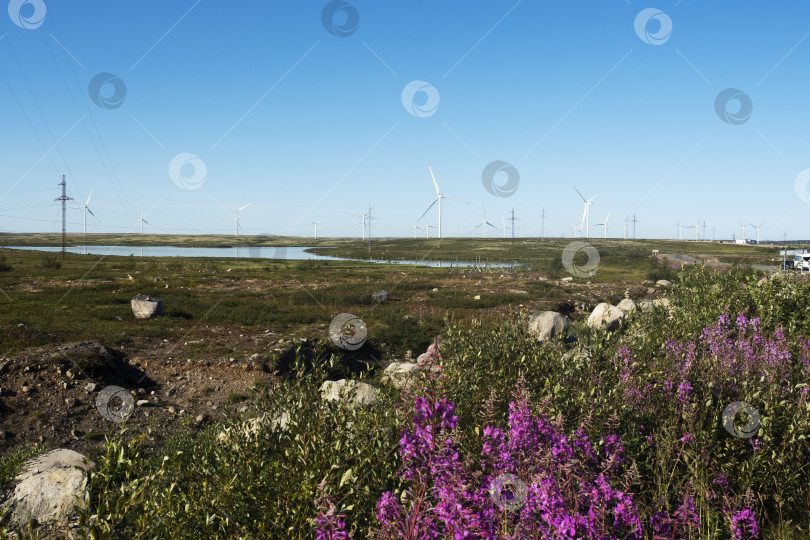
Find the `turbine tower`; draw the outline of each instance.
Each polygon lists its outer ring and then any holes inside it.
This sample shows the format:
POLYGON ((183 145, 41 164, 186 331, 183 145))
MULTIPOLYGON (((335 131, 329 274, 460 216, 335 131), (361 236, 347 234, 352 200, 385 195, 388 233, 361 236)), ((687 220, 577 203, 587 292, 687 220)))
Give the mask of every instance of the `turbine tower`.
POLYGON ((744 242, 746 240, 745 231, 745 227, 747 226, 738 222, 738 226, 739 224, 742 228, 742 238, 744 242))
POLYGON ((486 240, 487 237, 487 226, 491 227, 497 230, 497 227, 492 224, 486 219, 485 209, 482 204, 483 214, 483 221, 479 224, 474 227, 474 229, 480 227, 484 227, 483 232, 484 230, 483 235, 486 240))
POLYGON ((748 225, 749 225, 755 229, 756 233, 756 243, 759 244, 759 233, 761 229, 764 224, 764 222, 759 225, 760 226, 756 226, 754 225, 749 223, 748 225))
POLYGON ((142 206, 141 217, 135 221, 136 224, 140 223, 140 234, 143 235, 143 225, 144 223, 149 224, 144 218, 144 211, 142 206))
MULTIPOLYGON (((584 202, 584 209, 582 221, 586 226, 585 233, 586 231, 586 238, 589 238, 589 231, 590 225, 589 221, 590 215, 590 206, 592 205, 593 201, 598 195, 597 194, 587 200, 584 197, 578 190, 574 185, 575 189, 584 202)), ((579 228, 582 229, 582 223, 579 228)))
POLYGON ((92 195, 93 189, 91 189, 90 193, 87 200, 84 205, 79 205, 75 207, 75 209, 84 208, 83 232, 86 236, 86 220, 88 212, 95 217, 95 214, 88 207, 90 199, 92 195))
POLYGON ((231 208, 235 213, 234 224, 235 222, 235 236, 238 236, 239 224, 239 213, 243 210, 253 204, 251 202, 237 209, 233 208, 231 208))
POLYGON ((358 214, 350 213, 348 214, 353 215, 357 217, 361 217, 362 227, 361 236, 362 240, 365 240, 366 236, 366 218, 369 216, 370 210, 363 214, 358 214))
POLYGON ((314 239, 317 239, 318 236, 317 231, 318 224, 323 223, 323 221, 318 221, 320 222, 311 222, 314 226, 314 239))
POLYGON ((604 226, 604 238, 607 238, 608 224, 610 214, 610 210, 607 215, 604 223, 600 223, 595 225, 598 226, 604 226))
POLYGON ((446 199, 464 203, 465 204, 470 204, 463 201, 444 196, 440 191, 431 167, 429 163, 428 165, 429 171, 435 187, 437 196, 436 198, 423 214, 417 221, 420 221, 434 205, 438 202, 438 216, 439 220, 438 231, 438 238, 441 239, 442 235, 442 199, 446 199))

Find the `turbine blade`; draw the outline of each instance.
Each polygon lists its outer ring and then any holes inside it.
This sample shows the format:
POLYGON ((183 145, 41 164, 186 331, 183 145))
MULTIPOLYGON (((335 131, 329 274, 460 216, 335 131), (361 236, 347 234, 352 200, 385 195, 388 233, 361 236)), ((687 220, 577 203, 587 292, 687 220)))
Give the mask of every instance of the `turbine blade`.
POLYGON ((440 193, 434 174, 430 165, 429 163, 428 166, 437 194, 437 196, 441 194, 440 193))
POLYGON ((95 215, 89 208, 85 207, 87 211, 88 212, 95 217, 95 215))
POLYGON ((587 211, 587 204, 583 212, 581 224, 579 228, 579 229, 581 232, 584 225, 587 211))
POLYGON ((605 223, 606 226, 609 221, 610 213, 610 212, 611 211, 609 211, 606 218, 605 223))
POLYGON ((587 202, 591 203, 598 195, 598 192, 597 194, 590 198, 587 202))
POLYGON ((583 195, 581 194, 575 186, 573 186, 576 191, 582 199, 584 201, 582 202, 587 202, 583 195))
POLYGON ((85 204, 85 206, 89 204, 93 191, 93 189, 92 188, 89 194, 88 198, 85 204))
POLYGON ((441 199, 437 197, 433 202, 416 222, 421 221, 428 212, 429 210, 441 199))
POLYGON ((238 211, 241 211, 253 204, 251 202, 239 208, 238 211))
POLYGON ((442 196, 440 197, 449 200, 451 200, 456 202, 460 202, 466 204, 470 204, 469 202, 463 201, 456 199, 444 196, 442 196))

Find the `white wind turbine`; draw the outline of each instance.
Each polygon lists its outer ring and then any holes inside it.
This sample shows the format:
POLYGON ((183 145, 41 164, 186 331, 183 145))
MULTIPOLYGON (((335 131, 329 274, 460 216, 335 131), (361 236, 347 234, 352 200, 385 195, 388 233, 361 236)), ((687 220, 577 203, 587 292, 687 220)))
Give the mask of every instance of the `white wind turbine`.
POLYGON ((695 237, 696 241, 699 240, 699 234, 700 220, 702 217, 701 215, 694 226, 690 226, 689 228, 694 228, 695 230, 695 237))
POLYGON ((84 210, 84 226, 83 231, 86 235, 86 228, 87 214, 88 212, 95 217, 95 214, 88 207, 90 199, 92 195, 93 189, 91 189, 87 200, 84 205, 79 205, 75 207, 76 209, 83 208, 84 210))
POLYGON ((369 216, 370 210, 363 214, 359 214, 349 213, 349 214, 357 217, 361 217, 362 225, 362 229, 361 236, 364 241, 366 236, 365 234, 366 232, 366 218, 369 216))
POLYGON ((142 206, 141 217, 135 221, 136 226, 139 222, 140 224, 140 234, 143 235, 143 225, 144 223, 149 224, 144 218, 144 211, 142 206))
POLYGON ((483 234, 484 238, 487 238, 487 226, 491 227, 497 230, 497 227, 492 224, 487 220, 485 212, 485 207, 484 209, 482 205, 483 213, 483 221, 479 224, 474 227, 473 232, 476 228, 484 226, 483 227, 483 234))
POLYGON ((425 227, 426 234, 426 238, 430 239, 429 235, 429 232, 430 228, 436 228, 438 227, 428 224, 426 224, 425 227))
POLYGON ((321 221, 318 221, 320 222, 311 222, 314 226, 314 239, 317 239, 318 235, 317 232, 318 224, 323 223, 325 222, 321 221))
POLYGON ((749 223, 749 225, 755 229, 756 233, 756 243, 759 244, 759 233, 761 229, 764 224, 764 222, 759 225, 760 226, 756 226, 754 225, 749 223))
POLYGON ((239 208, 228 207, 235 212, 234 224, 235 222, 235 236, 238 236, 239 228, 239 213, 243 210, 253 204, 251 202, 239 208))
POLYGON ((746 225, 738 222, 738 226, 739 224, 742 228, 742 238, 744 242, 746 239, 745 233, 745 229, 746 225))
POLYGON ((446 199, 464 203, 465 204, 470 204, 463 201, 444 196, 439 190, 437 182, 430 166, 428 163, 428 167, 436 190, 437 196, 436 198, 423 214, 417 221, 420 221, 434 205, 438 202, 438 215, 439 219, 438 232, 438 238, 441 239, 442 231, 442 199, 446 199))
POLYGON ((682 238, 682 230, 683 226, 681 225, 679 221, 676 224, 676 226, 678 230, 678 239, 681 240, 682 238))
MULTIPOLYGON (((584 202, 583 223, 587 225, 585 230, 586 234, 586 238, 589 238, 589 231, 590 225, 589 221, 590 215, 590 206, 592 205, 593 201, 598 195, 597 194, 587 200, 584 197, 578 190, 574 185, 575 189, 584 202)), ((582 228, 582 223, 580 226, 580 231, 582 228)))
POLYGON ((604 226, 604 238, 607 238, 608 224, 610 214, 610 210, 605 218, 605 222, 603 223, 596 224, 596 226, 604 226))

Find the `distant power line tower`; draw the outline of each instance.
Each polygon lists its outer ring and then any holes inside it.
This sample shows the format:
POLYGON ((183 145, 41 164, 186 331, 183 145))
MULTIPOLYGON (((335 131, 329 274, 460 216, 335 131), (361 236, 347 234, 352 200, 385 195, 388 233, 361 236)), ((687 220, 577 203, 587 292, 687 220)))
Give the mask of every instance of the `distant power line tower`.
POLYGON ((639 221, 636 219, 636 215, 634 212, 633 221, 632 219, 633 227, 633 238, 635 241, 636 237, 636 223, 639 221))
POLYGON ((515 234, 515 228, 514 223, 518 218, 514 218, 514 207, 511 212, 511 216, 510 221, 512 222, 511 226, 511 230, 512 240, 514 240, 515 234))
POLYGON ((541 218, 541 238, 544 238, 544 229, 545 213, 544 206, 543 208, 541 218))
POLYGON ((61 201, 62 205, 62 258, 65 259, 66 245, 66 202, 69 200, 74 200, 73 198, 66 196, 66 186, 65 175, 63 175, 60 185, 62 189, 62 193, 61 197, 56 198, 55 201, 61 201))

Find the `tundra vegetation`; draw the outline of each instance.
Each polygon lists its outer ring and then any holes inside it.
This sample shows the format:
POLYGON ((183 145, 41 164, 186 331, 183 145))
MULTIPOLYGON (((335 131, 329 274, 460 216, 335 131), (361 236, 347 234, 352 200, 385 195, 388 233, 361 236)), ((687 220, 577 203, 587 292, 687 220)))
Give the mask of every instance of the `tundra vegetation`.
MULTIPOLYGON (((599 247, 602 262, 597 276, 562 285, 554 280, 567 274, 551 257, 524 260, 524 266, 491 272, 367 265, 345 262, 107 259, 90 265, 87 258, 68 256, 59 268, 37 255, 6 251, 0 284, 14 300, 2 314, 2 348, 11 352, 43 344, 47 334, 73 339, 92 336, 124 351, 133 336, 153 340, 206 339, 199 321, 322 336, 308 351, 301 346, 291 360, 266 366, 276 376, 256 383, 247 395, 233 395, 234 407, 250 400, 263 419, 255 431, 244 429, 246 418, 238 412, 194 432, 170 437, 156 449, 148 448, 149 431, 132 432, 125 424, 109 431, 88 478, 75 537, 109 538, 810 538, 810 339, 810 282, 797 274, 766 274, 740 265, 719 270, 701 265, 664 265, 630 243, 599 247), (632 312, 615 332, 589 328, 571 304, 588 289, 588 306, 600 301, 618 302, 628 285, 662 277, 674 282, 665 304, 632 312), (368 323, 368 341, 357 351, 340 350, 325 337, 329 319, 339 312, 353 312, 368 323), (415 383, 401 390, 381 382, 381 357, 423 352, 432 342, 436 351, 423 357, 415 383), (382 389, 373 404, 353 407, 348 400, 323 401, 321 383, 340 377, 369 382, 382 389), (567 337, 540 343, 525 329, 528 315, 538 309, 567 310, 573 321, 567 337), (138 291, 162 297, 168 316, 138 325, 127 312, 129 299, 138 291), (750 405, 729 428, 722 412, 735 401, 750 405), (757 428, 751 437, 734 436, 734 428, 745 425, 755 409, 757 428), (382 287, 392 291, 392 301, 376 305, 370 294, 382 287), (150 278, 170 274, 168 290, 150 278), (66 296, 68 279, 83 283, 66 296), (38 332, 13 331, 20 322, 38 332), (36 292, 21 294, 34 277, 36 292)), ((7 480, 28 452, 18 448, 5 454, 0 469, 7 480)))

